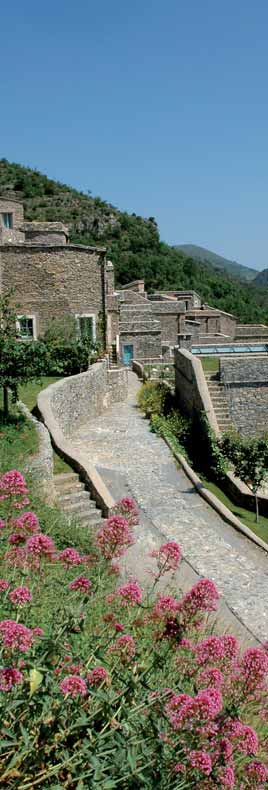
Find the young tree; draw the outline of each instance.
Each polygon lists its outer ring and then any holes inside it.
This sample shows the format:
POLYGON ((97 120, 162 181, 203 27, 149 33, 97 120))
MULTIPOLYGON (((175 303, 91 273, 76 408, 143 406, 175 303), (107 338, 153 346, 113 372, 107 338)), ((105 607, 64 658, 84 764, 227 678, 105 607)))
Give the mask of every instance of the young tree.
POLYGON ((244 439, 238 435, 234 434, 227 434, 222 440, 221 447, 224 454, 232 463, 235 475, 248 485, 254 494, 255 502, 256 522, 258 521, 259 513, 258 490, 268 478, 268 443, 266 438, 259 437, 251 439, 244 439))
POLYGON ((8 292, 5 296, 0 297, 0 386, 3 390, 4 415, 7 419, 9 411, 9 391, 11 391, 13 400, 16 401, 19 385, 25 383, 41 375, 45 372, 47 352, 44 344, 37 342, 18 342, 16 335, 16 308, 12 306, 11 302, 12 292, 8 292))

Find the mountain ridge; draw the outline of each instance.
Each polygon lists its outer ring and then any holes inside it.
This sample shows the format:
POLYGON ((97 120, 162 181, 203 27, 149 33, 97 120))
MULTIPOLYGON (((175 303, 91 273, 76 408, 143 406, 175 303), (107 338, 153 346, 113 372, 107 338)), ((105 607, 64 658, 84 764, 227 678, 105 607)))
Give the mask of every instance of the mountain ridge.
POLYGON ((259 271, 226 258, 206 248, 193 244, 183 244, 181 245, 175 245, 176 249, 180 250, 185 254, 204 263, 208 263, 216 269, 223 269, 233 276, 234 276, 252 283, 255 278, 259 271))

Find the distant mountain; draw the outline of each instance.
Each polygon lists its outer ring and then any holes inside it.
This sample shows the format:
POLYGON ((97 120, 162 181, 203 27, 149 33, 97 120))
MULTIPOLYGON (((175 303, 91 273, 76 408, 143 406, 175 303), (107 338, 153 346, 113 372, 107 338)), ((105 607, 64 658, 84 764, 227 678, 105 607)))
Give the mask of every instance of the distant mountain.
POLYGON ((268 286, 268 269, 264 269, 264 270, 258 273, 254 280, 254 286, 258 286, 257 287, 265 285, 268 286))
POLYGON ((256 277, 256 270, 250 268, 242 265, 234 261, 229 260, 205 248, 196 245, 188 244, 176 245, 176 249, 180 250, 191 257, 204 263, 208 263, 216 269, 223 269, 233 276, 237 277, 242 280, 249 282, 252 282, 256 277))

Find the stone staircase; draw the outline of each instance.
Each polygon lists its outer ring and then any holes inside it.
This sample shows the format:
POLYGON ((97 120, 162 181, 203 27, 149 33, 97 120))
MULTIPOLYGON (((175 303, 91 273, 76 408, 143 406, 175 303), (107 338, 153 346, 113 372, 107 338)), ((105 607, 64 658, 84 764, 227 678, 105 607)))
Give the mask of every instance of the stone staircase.
POLYGON ((96 503, 90 497, 90 492, 86 490, 85 486, 80 480, 78 474, 74 473, 63 473, 54 475, 54 482, 58 504, 61 509, 70 520, 75 520, 83 527, 99 528, 103 519, 101 511, 97 509, 96 503))
POLYGON ((225 394, 224 384, 220 382, 220 381, 215 374, 205 373, 205 376, 218 425, 219 429, 222 433, 232 430, 234 426, 233 425, 230 417, 228 401, 225 394))

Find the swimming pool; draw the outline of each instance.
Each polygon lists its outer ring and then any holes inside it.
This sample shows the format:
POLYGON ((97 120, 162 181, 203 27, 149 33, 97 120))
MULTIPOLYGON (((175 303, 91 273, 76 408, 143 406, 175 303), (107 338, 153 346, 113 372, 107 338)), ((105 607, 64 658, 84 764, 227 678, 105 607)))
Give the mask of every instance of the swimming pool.
POLYGON ((205 355, 239 353, 268 353, 268 344, 256 344, 254 345, 244 344, 242 345, 215 345, 197 346, 193 346, 191 350, 192 354, 201 355, 205 355))

